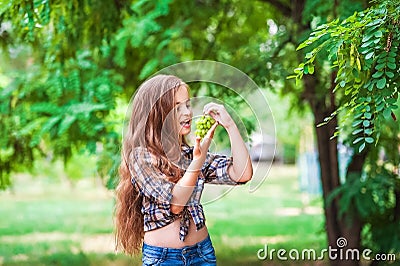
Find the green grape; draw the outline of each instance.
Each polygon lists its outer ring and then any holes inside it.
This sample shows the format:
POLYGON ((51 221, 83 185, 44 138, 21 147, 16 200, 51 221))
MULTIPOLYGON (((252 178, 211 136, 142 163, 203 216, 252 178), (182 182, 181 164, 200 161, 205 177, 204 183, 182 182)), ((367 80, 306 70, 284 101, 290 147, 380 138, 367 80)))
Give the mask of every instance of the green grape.
POLYGON ((208 115, 203 115, 195 122, 196 126, 196 128, 195 135, 201 137, 199 138, 203 138, 206 135, 208 131, 216 121, 210 116, 208 115))

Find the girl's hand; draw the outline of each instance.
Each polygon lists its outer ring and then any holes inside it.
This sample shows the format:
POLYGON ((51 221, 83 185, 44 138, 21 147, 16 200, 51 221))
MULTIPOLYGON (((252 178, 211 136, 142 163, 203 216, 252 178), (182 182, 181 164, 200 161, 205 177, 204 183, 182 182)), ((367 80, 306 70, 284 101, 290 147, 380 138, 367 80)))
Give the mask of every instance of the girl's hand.
POLYGON ((204 162, 213 137, 214 135, 215 130, 218 125, 217 121, 209 130, 202 140, 201 139, 200 137, 196 137, 196 139, 193 152, 193 160, 195 161, 199 161, 200 168, 202 166, 204 162))
POLYGON ((213 103, 209 103, 204 106, 203 111, 204 114, 208 114, 209 115, 225 128, 229 128, 230 126, 234 124, 234 121, 226 110, 224 106, 219 104, 213 103))

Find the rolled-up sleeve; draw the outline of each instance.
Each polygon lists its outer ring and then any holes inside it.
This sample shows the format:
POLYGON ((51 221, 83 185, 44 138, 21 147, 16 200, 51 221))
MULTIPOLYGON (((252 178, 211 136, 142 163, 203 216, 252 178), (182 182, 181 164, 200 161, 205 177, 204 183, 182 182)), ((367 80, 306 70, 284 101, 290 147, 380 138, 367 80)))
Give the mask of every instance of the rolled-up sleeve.
POLYGON ((240 182, 237 182, 230 178, 228 171, 229 166, 233 164, 233 158, 228 156, 218 154, 208 153, 206 159, 205 163, 202 170, 204 175, 206 183, 216 184, 220 184, 233 185, 244 184, 240 182))
POLYGON ((130 169, 132 183, 137 186, 140 192, 145 196, 153 198, 156 202, 171 204, 172 195, 172 190, 175 184, 167 179, 167 176, 163 173, 160 170, 157 166, 157 157, 144 148, 135 148, 131 154, 129 161, 129 171, 130 169))

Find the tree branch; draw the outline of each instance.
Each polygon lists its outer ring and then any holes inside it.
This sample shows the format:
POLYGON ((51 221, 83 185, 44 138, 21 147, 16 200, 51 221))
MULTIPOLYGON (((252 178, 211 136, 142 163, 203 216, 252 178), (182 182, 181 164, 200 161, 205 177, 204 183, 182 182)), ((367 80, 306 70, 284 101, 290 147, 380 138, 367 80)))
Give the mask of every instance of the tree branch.
POLYGON ((258 0, 262 2, 268 3, 273 6, 278 10, 286 17, 291 17, 292 13, 292 8, 289 6, 285 4, 281 1, 277 0, 258 0))

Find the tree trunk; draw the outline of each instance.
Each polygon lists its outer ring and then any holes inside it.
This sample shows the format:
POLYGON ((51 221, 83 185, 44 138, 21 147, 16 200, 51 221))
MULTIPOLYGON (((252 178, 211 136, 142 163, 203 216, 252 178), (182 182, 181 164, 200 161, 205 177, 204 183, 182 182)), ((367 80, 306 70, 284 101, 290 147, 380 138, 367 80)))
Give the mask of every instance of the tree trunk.
MULTIPOLYGON (((340 219, 340 226, 342 230, 342 235, 346 238, 347 242, 347 248, 356 249, 361 252, 361 232, 363 223, 358 214, 357 210, 355 210, 353 205, 353 207, 345 213, 342 219, 340 219)), ((352 157, 351 161, 348 167, 346 175, 346 180, 348 181, 352 178, 361 178, 362 171, 367 154, 367 150, 365 150, 361 153, 355 153, 352 157)), ((355 265, 353 264, 342 264, 345 265, 355 265)))
MULTIPOLYGON (((341 185, 339 175, 338 161, 337 138, 329 139, 333 136, 338 124, 337 119, 333 118, 329 123, 323 126, 318 126, 326 117, 330 116, 335 109, 335 97, 332 90, 335 86, 335 77, 336 73, 332 73, 330 91, 325 90, 325 84, 319 84, 318 73, 314 73, 314 75, 303 75, 303 81, 304 89, 302 98, 308 102, 313 112, 316 130, 317 147, 319 155, 319 159, 321 180, 324 202, 324 208, 328 245, 334 249, 338 247, 337 242, 340 237, 346 238, 347 244, 342 250, 345 255, 348 248, 358 248, 360 251, 360 241, 362 224, 358 217, 350 217, 346 214, 339 218, 339 197, 328 204, 326 200, 333 190, 341 185)), ((276 7, 282 14, 293 22, 293 28, 291 34, 291 38, 296 46, 303 40, 301 39, 305 32, 311 32, 310 24, 304 24, 303 20, 303 16, 306 0, 291 0, 289 5, 287 1, 273 0, 262 0, 276 7)), ((355 155, 348 171, 353 172, 360 172, 364 163, 365 157, 361 156, 355 155)), ((331 259, 331 266, 359 266, 359 260, 337 260, 331 259)), ((334 0, 334 13, 339 1, 334 0)), ((299 62, 303 61, 304 56, 299 55, 299 62)))
MULTIPOLYGON (((304 77, 304 97, 309 103, 314 116, 316 131, 317 146, 319 157, 321 180, 324 202, 324 210, 328 243, 331 248, 338 249, 338 252, 332 252, 331 263, 332 266, 359 266, 359 260, 347 260, 345 255, 341 259, 339 255, 339 247, 343 250, 343 254, 347 254, 346 251, 348 248, 360 250, 361 223, 358 217, 350 217, 346 215, 339 217, 339 198, 336 198, 328 204, 326 201, 327 197, 331 194, 334 189, 340 186, 340 180, 338 166, 338 161, 337 138, 331 139, 338 125, 336 117, 331 119, 329 123, 322 126, 317 126, 336 109, 335 105, 333 92, 334 82, 332 86, 329 97, 316 91, 317 83, 317 79, 313 76, 308 75, 304 77), (348 243, 344 246, 342 245, 338 247, 338 239, 345 238, 348 243)), ((349 170, 361 170, 365 158, 355 157, 349 170)), ((332 83, 336 74, 332 73, 332 83)))
POLYGON ((394 215, 395 213, 394 219, 395 221, 399 221, 400 224, 400 190, 395 190, 395 198, 396 206, 395 204, 394 215))

